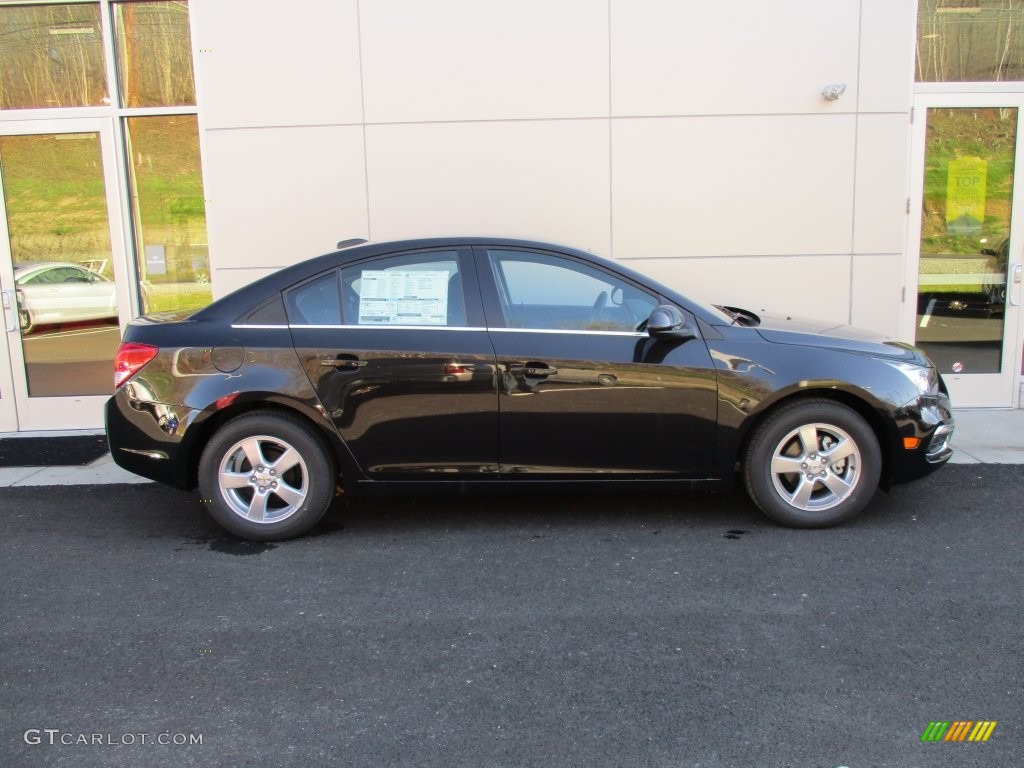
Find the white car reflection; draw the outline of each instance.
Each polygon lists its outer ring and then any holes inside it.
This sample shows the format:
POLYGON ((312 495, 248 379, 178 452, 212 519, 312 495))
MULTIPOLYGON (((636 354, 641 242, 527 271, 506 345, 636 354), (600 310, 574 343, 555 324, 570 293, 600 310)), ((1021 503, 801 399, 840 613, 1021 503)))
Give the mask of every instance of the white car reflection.
POLYGON ((22 333, 30 333, 39 325, 110 319, 116 321, 117 315, 115 283, 99 274, 72 263, 62 262, 25 262, 16 266, 15 273, 20 324, 22 333))

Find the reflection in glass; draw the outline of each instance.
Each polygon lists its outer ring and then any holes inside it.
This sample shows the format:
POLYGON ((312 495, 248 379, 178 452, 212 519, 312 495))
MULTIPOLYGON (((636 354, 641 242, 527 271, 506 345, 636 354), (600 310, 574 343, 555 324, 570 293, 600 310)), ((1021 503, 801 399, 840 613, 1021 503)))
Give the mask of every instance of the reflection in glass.
POLYGON ((114 5, 114 25, 122 107, 142 107, 195 105, 195 95, 192 65, 188 7, 186 2, 125 2, 114 5))
POLYGON ((919 82, 1003 81, 1024 79, 1024 0, 918 0, 918 33, 916 77, 919 82))
POLYGON ((206 232, 206 221, 196 115, 135 117, 126 119, 131 168, 131 181, 140 293, 143 313, 202 308, 212 300, 206 232))
POLYGON ((956 373, 998 373, 1001 369, 1017 119, 1016 108, 942 108, 928 110, 916 335, 916 343, 928 352, 941 371, 956 373))
POLYGON ((0 159, 27 382, 30 396, 104 395, 112 393, 112 362, 120 338, 115 287, 112 277, 110 238, 99 139, 95 133, 20 136, 0 136, 0 159))
POLYGON ((0 6, 0 109, 96 106, 108 103, 99 9, 98 4, 0 6))

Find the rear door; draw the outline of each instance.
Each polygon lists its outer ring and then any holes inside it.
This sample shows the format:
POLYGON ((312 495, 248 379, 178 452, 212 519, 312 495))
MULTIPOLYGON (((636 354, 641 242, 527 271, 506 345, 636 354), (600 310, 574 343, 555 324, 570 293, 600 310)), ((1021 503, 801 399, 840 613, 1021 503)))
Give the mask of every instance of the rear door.
POLYGON ((508 479, 521 478, 706 477, 712 469, 717 407, 716 374, 704 340, 654 340, 642 328, 652 309, 662 301, 656 293, 596 266, 566 254, 519 248, 479 248, 477 255, 490 335, 497 355, 500 420, 500 469, 508 479))
POLYGON ((367 477, 381 480, 470 480, 496 476, 498 423, 494 352, 486 332, 471 250, 435 249, 378 257, 326 272, 285 292, 290 327, 296 351, 324 407, 367 477))

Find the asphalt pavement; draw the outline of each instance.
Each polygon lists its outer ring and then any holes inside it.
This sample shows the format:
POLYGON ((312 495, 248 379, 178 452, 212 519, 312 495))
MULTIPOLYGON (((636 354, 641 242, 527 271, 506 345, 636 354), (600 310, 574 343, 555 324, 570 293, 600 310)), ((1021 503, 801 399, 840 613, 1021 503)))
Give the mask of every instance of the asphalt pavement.
POLYGON ((151 485, 7 487, 0 497, 0 572, 4 621, 0 629, 0 766, 467 766, 586 766, 899 768, 1016 765, 1024 745, 1024 701, 1021 696, 1024 565, 1020 515, 1024 473, 1014 466, 967 463, 877 496, 867 512, 844 527, 816 532, 780 528, 761 516, 740 493, 571 494, 339 501, 312 535, 292 542, 252 545, 229 537, 211 522, 195 495, 151 485), (986 742, 921 742, 922 733, 935 721, 996 721, 986 742))

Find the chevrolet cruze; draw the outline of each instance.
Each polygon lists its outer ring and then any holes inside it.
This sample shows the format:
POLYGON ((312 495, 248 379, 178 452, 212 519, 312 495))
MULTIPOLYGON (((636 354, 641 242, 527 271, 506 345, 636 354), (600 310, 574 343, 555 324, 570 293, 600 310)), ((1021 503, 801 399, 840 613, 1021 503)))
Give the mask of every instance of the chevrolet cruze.
POLYGON ((457 494, 484 487, 503 489, 594 486, 725 487, 739 481, 762 512, 785 526, 822 527, 844 522, 866 507, 878 487, 922 477, 949 460, 953 418, 941 376, 921 350, 852 328, 762 315, 740 308, 705 305, 618 264, 579 251, 538 242, 488 238, 457 238, 354 245, 280 270, 188 316, 141 318, 129 324, 115 360, 115 392, 105 411, 113 460, 134 473, 184 489, 197 489, 218 523, 245 539, 270 540, 300 536, 318 521, 338 494, 442 488, 457 494))

